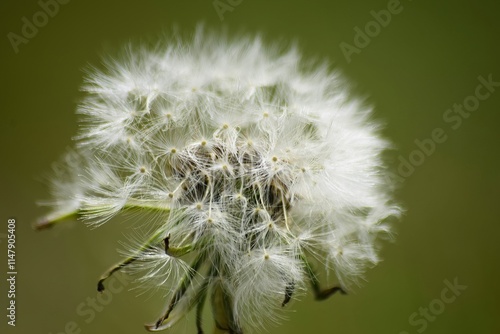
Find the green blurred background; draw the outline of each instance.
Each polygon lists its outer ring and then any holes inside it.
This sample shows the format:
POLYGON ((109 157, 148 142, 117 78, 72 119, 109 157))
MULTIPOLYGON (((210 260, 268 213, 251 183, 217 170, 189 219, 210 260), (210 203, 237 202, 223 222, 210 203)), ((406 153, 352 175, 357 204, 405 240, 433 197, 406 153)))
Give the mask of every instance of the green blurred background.
MULTIPOLYGON (((498 269, 500 249, 498 207, 500 180, 498 165, 500 87, 487 98, 455 130, 442 119, 446 110, 474 94, 480 75, 500 82, 500 7, 497 1, 447 1, 403 0, 389 23, 378 31, 372 26, 370 41, 347 61, 340 45, 344 42, 354 46, 355 27, 362 29, 375 18, 369 12, 387 9, 388 1, 283 1, 221 0, 232 8, 219 16, 212 1, 89 1, 75 0, 60 6, 59 11, 15 52, 8 37, 10 32, 21 36, 24 16, 30 21, 42 9, 38 1, 1 1, 1 104, 0 224, 1 298, 1 333, 71 333, 73 321, 79 330, 73 333, 146 333, 141 324, 155 319, 162 304, 161 298, 138 296, 137 290, 113 294, 111 301, 88 323, 89 317, 77 314, 76 307, 94 297, 96 278, 121 256, 116 251, 122 226, 116 221, 97 230, 91 230, 77 223, 70 223, 45 232, 35 233, 30 226, 45 211, 34 204, 47 196, 47 190, 39 180, 50 170, 50 166, 71 144, 78 127, 74 108, 81 97, 82 69, 89 64, 98 64, 101 54, 114 53, 128 41, 153 40, 176 25, 182 31, 191 32, 200 20, 211 28, 226 27, 230 35, 240 32, 262 32, 267 40, 296 40, 306 56, 325 58, 354 83, 354 92, 376 107, 376 117, 386 123, 385 135, 396 144, 392 166, 396 175, 400 158, 417 157, 415 140, 429 139, 434 129, 441 128, 447 136, 410 176, 398 178, 401 187, 397 195, 408 211, 396 227, 396 242, 383 245, 383 263, 367 273, 367 283, 348 296, 336 296, 324 302, 314 302, 310 294, 294 305, 290 320, 270 333, 500 333, 498 269), (17 219, 17 327, 6 326, 6 224, 9 217, 17 219), (454 280, 468 287, 452 302, 442 304, 442 291, 454 280), (432 307, 427 319, 418 310, 432 307)), ((195 333, 192 317, 177 327, 175 333, 195 333)))

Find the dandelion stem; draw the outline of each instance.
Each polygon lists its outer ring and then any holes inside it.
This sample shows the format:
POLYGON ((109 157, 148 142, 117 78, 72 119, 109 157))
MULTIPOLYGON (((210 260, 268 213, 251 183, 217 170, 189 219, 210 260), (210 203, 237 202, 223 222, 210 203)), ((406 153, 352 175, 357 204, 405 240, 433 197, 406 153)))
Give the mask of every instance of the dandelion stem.
POLYGON ((212 308, 214 316, 215 325, 216 329, 214 331, 215 333, 219 332, 223 333, 227 331, 231 334, 242 334, 243 332, 238 324, 237 320, 234 315, 232 299, 225 289, 222 283, 222 278, 219 278, 214 284, 212 288, 212 297, 211 295, 212 308))
POLYGON ((204 332, 202 327, 203 323, 202 315, 207 293, 206 289, 207 289, 208 282, 208 278, 206 279, 205 279, 204 283, 201 289, 202 289, 201 295, 197 301, 196 310, 196 323, 198 334, 203 334, 204 332))
POLYGON ((213 317, 215 324, 214 333, 222 333, 227 332, 231 334, 242 334, 243 332, 233 311, 233 301, 231 295, 226 290, 227 286, 224 286, 223 282, 225 275, 225 268, 221 261, 220 255, 216 255, 213 259, 213 263, 211 271, 211 275, 214 280, 212 286, 211 301, 213 317))
POLYGON ((203 323, 202 315, 205 302, 207 295, 207 290, 209 282, 212 280, 215 270, 213 266, 211 267, 209 275, 205 279, 201 287, 200 288, 200 293, 199 297, 196 302, 197 303, 196 308, 196 323, 198 334, 203 334, 204 332, 202 327, 203 323))

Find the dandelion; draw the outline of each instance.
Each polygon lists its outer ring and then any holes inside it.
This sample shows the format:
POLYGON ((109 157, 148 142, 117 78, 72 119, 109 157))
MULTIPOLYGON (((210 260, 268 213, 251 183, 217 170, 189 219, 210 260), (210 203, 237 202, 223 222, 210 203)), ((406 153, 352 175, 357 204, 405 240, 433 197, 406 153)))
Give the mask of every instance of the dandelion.
POLYGON ((150 51, 147 47, 128 48, 122 60, 106 60, 104 71, 91 70, 83 89, 88 93, 78 109, 83 121, 76 146, 57 167, 53 185, 52 211, 36 225, 39 229, 76 217, 94 227, 107 223, 114 217, 130 209, 140 213, 153 213, 152 218, 140 220, 142 231, 125 243, 125 259, 105 273, 98 282, 98 291, 106 289, 106 279, 119 270, 141 270, 140 284, 165 289, 166 309, 146 330, 155 331, 170 328, 188 312, 195 308, 198 332, 203 333, 203 306, 210 303, 216 330, 234 333, 257 331, 284 318, 287 304, 310 286, 316 298, 322 300, 337 292, 345 293, 364 276, 365 269, 377 263, 378 235, 389 235, 388 219, 399 215, 400 209, 392 201, 381 155, 391 145, 379 136, 379 126, 372 121, 370 108, 349 96, 346 83, 325 65, 303 62, 296 47, 265 46, 259 37, 241 38, 235 41, 199 30, 187 41, 178 40, 150 51))

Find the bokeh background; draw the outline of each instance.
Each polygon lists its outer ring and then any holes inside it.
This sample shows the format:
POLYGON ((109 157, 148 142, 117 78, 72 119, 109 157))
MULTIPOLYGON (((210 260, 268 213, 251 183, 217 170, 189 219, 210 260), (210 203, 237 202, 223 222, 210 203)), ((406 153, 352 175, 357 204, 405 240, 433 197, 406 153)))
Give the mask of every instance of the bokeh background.
MULTIPOLYGON (((336 296, 324 302, 315 302, 310 294, 294 305, 289 319, 270 333, 395 333, 500 333, 499 257, 500 252, 498 202, 500 196, 499 155, 500 87, 493 87, 494 91, 454 129, 443 118, 448 109, 474 95, 481 76, 500 83, 500 6, 497 1, 457 1, 401 0, 398 14, 392 14, 391 21, 378 31, 368 23, 375 20, 370 11, 378 12, 392 6, 385 0, 347 1, 291 1, 219 0, 231 8, 220 16, 212 1, 92 1, 73 0, 59 6, 58 12, 39 28, 36 35, 18 46, 17 54, 9 39, 9 33, 22 34, 23 16, 30 21, 43 7, 36 1, 3 0, 0 4, 1 49, 0 190, 1 333, 146 333, 141 324, 155 319, 162 304, 162 298, 138 296, 128 285, 104 304, 100 302, 94 317, 79 315, 75 309, 95 296, 96 278, 121 256, 116 251, 121 225, 116 221, 97 230, 91 230, 79 223, 69 223, 45 232, 34 232, 30 225, 45 211, 34 204, 48 195, 42 181, 52 163, 70 146, 78 128, 75 107, 81 97, 82 69, 89 64, 99 64, 101 54, 113 53, 129 41, 152 40, 175 27, 189 34, 201 20, 210 28, 226 28, 229 34, 261 32, 267 40, 297 41, 306 56, 327 59, 352 82, 355 94, 366 97, 376 110, 376 117, 387 125, 384 134, 395 143, 391 166, 401 187, 397 194, 407 211, 401 222, 395 226, 396 242, 384 244, 382 263, 367 273, 365 285, 348 296, 336 296), (6 326, 6 224, 10 217, 17 219, 17 327, 6 326), (416 140, 428 139, 436 128, 442 129, 447 137, 409 173, 398 173, 401 159, 418 158, 416 140), (370 40, 347 59, 340 45, 355 45, 356 26, 363 30, 367 24, 372 30, 370 40), (446 281, 464 286, 452 302, 444 303, 442 294, 447 285, 446 281), (419 314, 430 307, 427 316, 419 314)), ((195 333, 192 316, 174 329, 171 333, 195 333)))

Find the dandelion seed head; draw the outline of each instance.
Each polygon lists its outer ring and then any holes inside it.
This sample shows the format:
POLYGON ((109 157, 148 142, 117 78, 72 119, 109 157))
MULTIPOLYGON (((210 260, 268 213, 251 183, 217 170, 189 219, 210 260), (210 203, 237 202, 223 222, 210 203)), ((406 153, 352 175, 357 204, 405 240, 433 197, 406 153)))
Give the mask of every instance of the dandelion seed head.
MULTIPOLYGON (((366 269, 377 263, 377 235, 391 232, 386 220, 399 215, 400 209, 392 200, 381 154, 391 145, 379 136, 379 126, 371 120, 371 109, 349 95, 346 82, 324 64, 311 64, 304 62, 296 47, 286 48, 264 44, 259 37, 232 40, 198 30, 189 41, 177 40, 152 50, 145 47, 129 48, 122 60, 105 60, 105 70, 91 70, 84 86, 87 96, 77 109, 83 123, 77 139, 77 150, 67 155, 66 178, 54 181, 53 216, 65 210, 74 211, 84 220, 95 226, 105 223, 124 210, 133 208, 157 213, 141 239, 146 246, 124 243, 149 285, 168 286, 166 298, 199 298, 213 289, 213 305, 220 305, 222 295, 224 312, 215 311, 217 319, 226 317, 232 328, 259 329, 283 317, 281 310, 292 297, 305 290, 309 280, 316 284, 307 258, 312 257, 326 276, 347 290, 361 279, 366 269), (202 278, 199 291, 192 287, 177 296, 174 284, 194 271, 202 278)), ((169 319, 159 319, 158 328, 169 319)))

